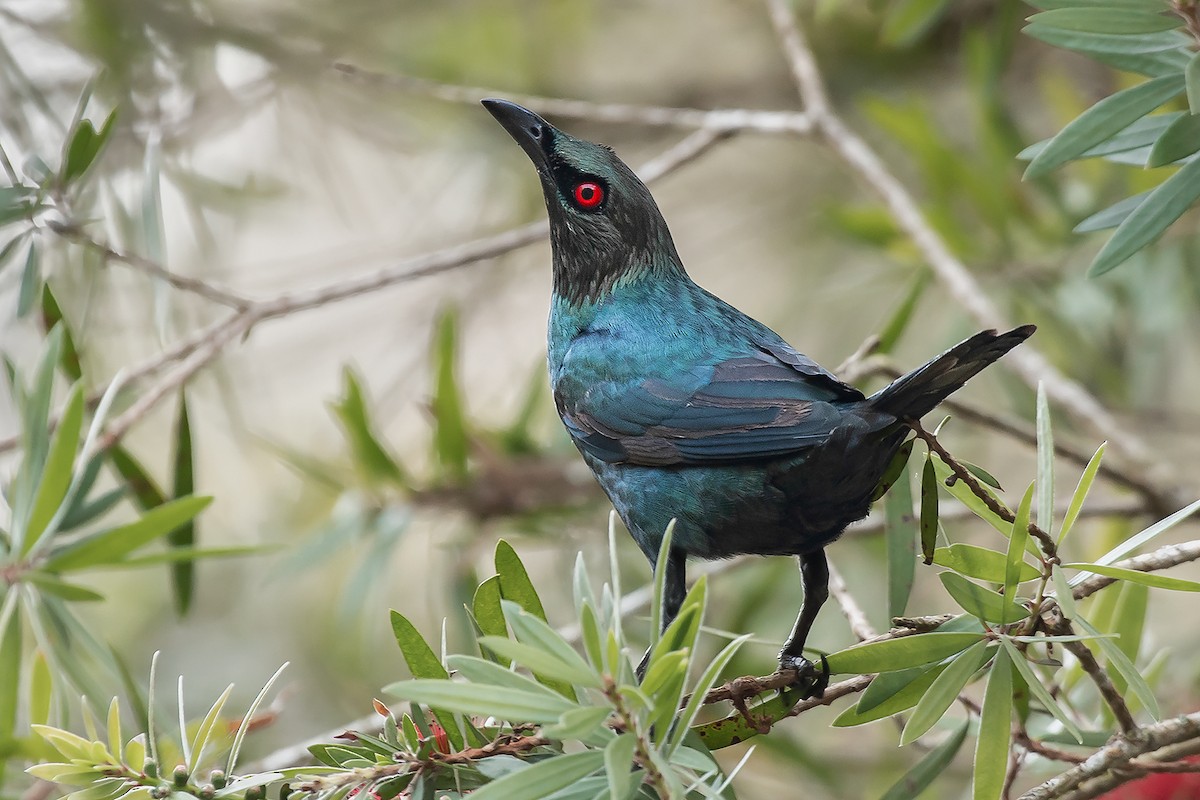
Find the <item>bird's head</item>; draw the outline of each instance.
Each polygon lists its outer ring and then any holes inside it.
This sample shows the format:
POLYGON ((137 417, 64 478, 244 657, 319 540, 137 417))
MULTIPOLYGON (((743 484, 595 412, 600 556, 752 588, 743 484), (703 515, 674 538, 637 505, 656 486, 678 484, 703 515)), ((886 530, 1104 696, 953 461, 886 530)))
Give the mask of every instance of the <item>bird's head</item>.
POLYGON ((481 102, 529 156, 539 174, 549 217, 555 270, 554 285, 556 293, 573 303, 596 300, 623 278, 646 274, 683 271, 666 224, 648 188, 610 148, 569 136, 529 110, 505 100, 486 99, 481 102))

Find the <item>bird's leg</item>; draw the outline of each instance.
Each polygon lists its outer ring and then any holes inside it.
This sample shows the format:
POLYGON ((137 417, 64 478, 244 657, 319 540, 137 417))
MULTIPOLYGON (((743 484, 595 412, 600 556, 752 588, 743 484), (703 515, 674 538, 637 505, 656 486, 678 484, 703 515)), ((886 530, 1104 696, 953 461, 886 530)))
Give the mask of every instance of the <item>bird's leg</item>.
MULTIPOLYGON (((662 600, 661 627, 660 634, 668 627, 678 614, 686 594, 686 553, 678 549, 672 549, 665 566, 664 587, 664 596, 662 600)), ((644 678, 653 645, 644 653, 636 672, 639 682, 644 678)))
POLYGON ((829 570, 823 550, 813 552, 799 556, 804 596, 802 606, 792 632, 780 653, 779 660, 780 670, 796 670, 796 685, 806 686, 806 697, 821 697, 828 684, 828 670, 820 669, 803 656, 804 645, 818 612, 828 597, 829 570))

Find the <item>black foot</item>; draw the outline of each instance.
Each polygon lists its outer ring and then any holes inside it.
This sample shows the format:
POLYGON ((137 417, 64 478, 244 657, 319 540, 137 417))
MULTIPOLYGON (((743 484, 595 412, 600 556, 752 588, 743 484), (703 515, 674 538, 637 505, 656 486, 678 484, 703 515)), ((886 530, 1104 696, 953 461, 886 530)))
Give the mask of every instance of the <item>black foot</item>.
POLYGON ((822 698, 829 683, 829 671, 827 661, 824 655, 821 656, 821 666, 819 670, 814 663, 803 657, 786 654, 781 654, 779 664, 780 671, 793 670, 796 674, 792 686, 803 691, 802 699, 822 698))

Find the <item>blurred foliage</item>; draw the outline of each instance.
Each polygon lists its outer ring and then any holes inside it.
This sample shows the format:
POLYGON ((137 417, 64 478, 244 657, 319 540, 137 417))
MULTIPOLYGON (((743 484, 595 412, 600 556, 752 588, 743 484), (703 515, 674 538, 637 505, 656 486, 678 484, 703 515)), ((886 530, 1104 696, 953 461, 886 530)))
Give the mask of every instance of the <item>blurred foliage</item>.
MULTIPOLYGON (((974 736, 976 798, 997 796, 1011 744, 1006 721, 1043 743, 1095 749, 1117 728, 1077 660, 1065 660, 1028 609, 1092 573, 1122 580, 1065 613, 1081 627, 1075 636, 1105 664, 1136 715, 1157 718, 1167 655, 1143 648, 1150 589, 1196 591, 1196 583, 1111 566, 1186 516, 1183 511, 1140 532, 1113 521, 1108 555, 1054 566, 1029 546, 1024 526, 1000 519, 934 454, 896 464, 884 502, 888 533, 862 546, 887 560, 883 601, 890 617, 912 606, 918 553, 935 565, 958 616, 938 629, 828 655, 833 673, 882 673, 833 723, 842 728, 903 714, 901 741, 937 744, 892 760, 881 751, 848 778, 786 720, 795 693, 765 693, 746 712, 701 708, 696 698, 728 675, 757 671, 762 661, 703 626, 750 631, 777 610, 775 588, 793 568, 777 559, 753 571, 718 609, 699 581, 675 625, 654 642, 647 682, 634 681, 628 651, 645 640, 625 632, 615 553, 611 582, 596 593, 581 559, 572 580, 582 648, 547 624, 544 604, 512 546, 497 546, 494 576, 478 581, 468 548, 458 548, 457 575, 429 577, 453 585, 469 612, 452 623, 477 634, 460 653, 436 652, 400 612, 391 624, 414 679, 388 687, 408 712, 378 706, 382 731, 361 731, 311 749, 322 766, 234 776, 239 751, 268 689, 239 721, 223 717, 228 690, 200 721, 179 720, 179 741, 161 734, 163 713, 106 639, 124 610, 79 577, 102 570, 167 567, 176 612, 187 613, 198 591, 194 560, 253 551, 200 546, 196 523, 209 498, 195 496, 195 405, 179 395, 171 430, 144 459, 169 464, 161 479, 124 445, 99 446, 103 425, 129 396, 102 367, 104 340, 90 335, 105 315, 103 254, 58 236, 70 227, 99 221, 114 247, 168 264, 163 195, 176 199, 199 252, 218 253, 226 232, 279 200, 295 179, 263 162, 231 176, 212 166, 202 146, 285 102, 313 104, 315 125, 278 134, 322 174, 337 172, 325 135, 340 128, 403 148, 422 127, 444 138, 447 118, 430 103, 395 103, 322 81, 332 57, 347 57, 430 78, 566 94, 612 9, 595 3, 400 4, 358 0, 304 4, 79 0, 0 13, 0 127, 0 276, 16 289, 12 311, 43 344, 37 359, 4 358, 21 432, 14 472, 2 476, 6 514, 0 550, 0 797, 17 797, 29 784, 18 768, 77 789, 75 800, 178 797, 321 797, 455 796, 485 783, 496 797, 648 796, 646 785, 730 797, 735 769, 721 769, 710 753, 753 737, 774 769, 838 796, 860 796, 865 774, 890 798, 914 796, 940 778, 949 787, 956 754, 974 736), (987 546, 941 517, 959 502, 995 529, 987 546), (950 710, 961 691, 982 697, 981 726, 950 710), (94 702, 117 692, 128 701, 110 705, 104 735, 97 731, 94 702), (27 57, 21 38, 62 61, 54 71, 27 57), (124 735, 121 717, 137 719, 139 736, 124 735), (80 613, 85 602, 107 609, 100 619, 80 613), (767 722, 783 722, 769 737, 757 736, 767 722)), ((1043 1, 1019 37, 1025 6, 1012 0, 957 4, 941 0, 817 1, 814 10, 822 59, 841 104, 853 107, 906 173, 939 233, 1018 317, 1037 317, 1046 353, 1107 400, 1136 406, 1157 399, 1177 367, 1169 344, 1196 331, 1200 280, 1193 227, 1184 214, 1196 199, 1197 61, 1185 25, 1196 6, 1159 0, 1043 1), (1091 59, 1058 62, 1034 38, 1091 59), (951 70, 964 91, 948 92, 929 77, 951 70), (1086 233, 1116 228, 1097 256, 1086 233), (1062 132, 1026 148, 1049 123, 1062 132)), ((431 327, 428 459, 388 446, 367 371, 346 368, 330 412, 345 440, 332 454, 307 455, 287 441, 267 446, 328 498, 314 532, 288 552, 291 568, 327 563, 329 555, 354 550, 357 565, 340 594, 344 615, 372 614, 368 591, 397 581, 394 554, 419 514, 466 521, 464 541, 491 527, 550 539, 603 504, 564 440, 539 437, 537 423, 551 413, 539 369, 505 424, 477 422, 460 371, 462 312, 446 308, 431 327)), ((938 288, 916 251, 880 205, 824 198, 827 217, 845 240, 909 270, 892 315, 878 326, 881 353, 891 353, 920 323, 938 288)), ((1049 408, 1039 403, 1039 473, 1015 514, 1067 540, 1099 468, 1103 447, 1083 474, 1062 520, 1053 520, 1049 408)), ((211 318, 155 281, 146 317, 163 341, 182 324, 211 318)), ((642 81, 662 103, 722 104, 732 90, 642 81)), ((784 77, 746 90, 752 100, 792 94, 784 77)), ((967 466, 985 485, 1000 488, 982 467, 967 466)))

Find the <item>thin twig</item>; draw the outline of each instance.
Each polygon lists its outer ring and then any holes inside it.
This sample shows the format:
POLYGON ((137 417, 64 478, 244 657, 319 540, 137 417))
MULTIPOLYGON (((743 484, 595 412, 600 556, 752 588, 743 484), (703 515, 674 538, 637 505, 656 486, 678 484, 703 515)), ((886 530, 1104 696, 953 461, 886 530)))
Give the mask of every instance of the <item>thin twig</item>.
POLYGON ((829 580, 829 590, 841 609, 848 622, 853 633, 862 641, 873 639, 878 635, 869 622, 864 611, 850 592, 840 572, 832 562, 828 562, 829 580))
MULTIPOLYGON (((1128 735, 1137 730, 1138 726, 1123 697, 1112 682, 1107 672, 1098 662, 1090 649, 1082 641, 1067 641, 1062 644, 1079 662, 1081 667, 1096 686, 1104 702, 1108 705, 1124 734, 1128 735)), ((1054 635, 1071 636, 1075 633, 1069 621, 1064 618, 1056 605, 1043 615, 1048 630, 1054 635)))
POLYGON ((250 299, 229 290, 214 286, 202 280, 186 277, 170 271, 160 264, 148 258, 132 253, 119 251, 107 244, 92 237, 77 224, 69 223, 50 222, 48 226, 51 231, 65 239, 81 245, 97 253, 104 261, 122 263, 176 288, 238 310, 244 310, 252 304, 250 299))
POLYGON ((747 130, 762 133, 782 133, 808 135, 814 126, 808 115, 792 111, 771 111, 740 109, 724 109, 708 110, 613 103, 597 103, 586 101, 516 93, 501 89, 455 85, 403 74, 374 71, 344 62, 335 62, 331 68, 345 78, 378 87, 419 94, 454 103, 478 104, 481 98, 500 96, 547 115, 598 122, 693 128, 721 131, 747 130))
MULTIPOLYGON (((1169 745, 1200 738, 1200 712, 1193 713, 1138 728, 1132 735, 1122 735, 1116 737, 1077 766, 1045 782, 1021 795, 1020 800, 1050 800, 1063 797, 1087 780, 1107 774, 1128 764, 1131 760, 1169 745)), ((1085 795, 1070 795, 1078 800, 1083 800, 1085 795)), ((1116 783, 1124 783, 1134 776, 1130 776, 1116 783)), ((1085 797, 1098 796, 1090 794, 1085 797)))

